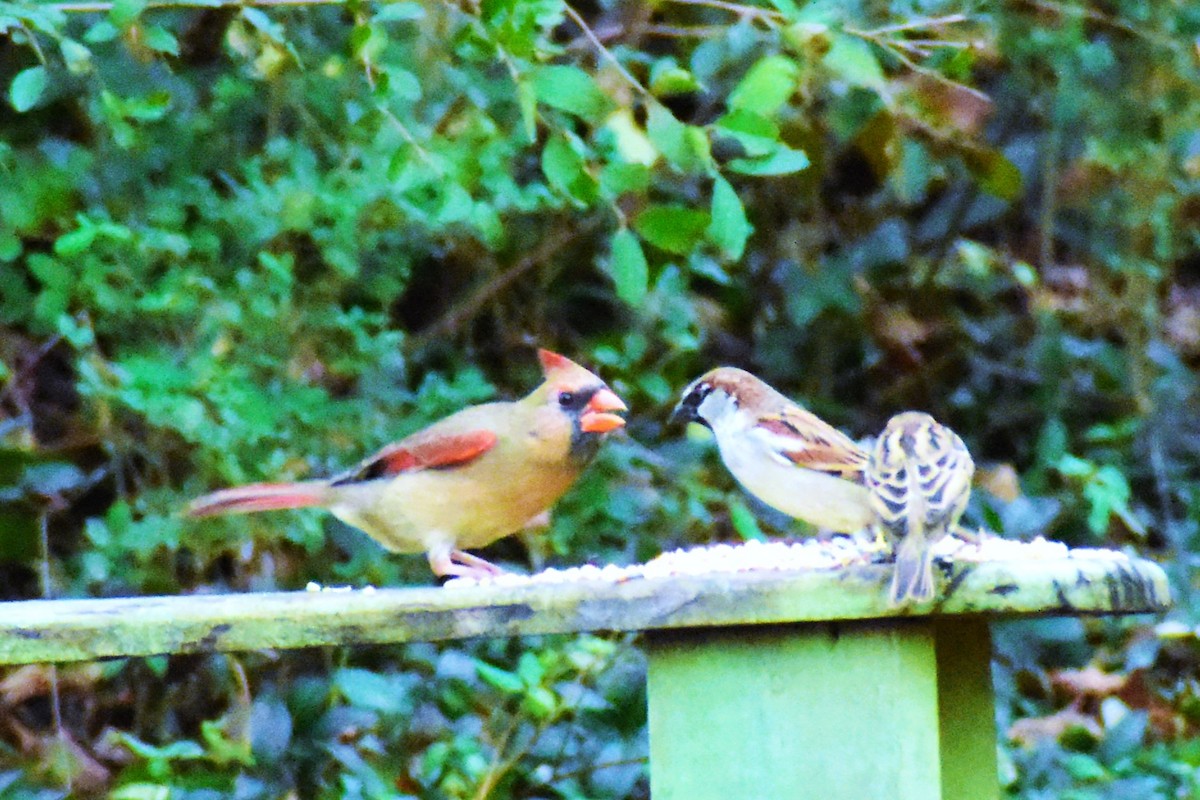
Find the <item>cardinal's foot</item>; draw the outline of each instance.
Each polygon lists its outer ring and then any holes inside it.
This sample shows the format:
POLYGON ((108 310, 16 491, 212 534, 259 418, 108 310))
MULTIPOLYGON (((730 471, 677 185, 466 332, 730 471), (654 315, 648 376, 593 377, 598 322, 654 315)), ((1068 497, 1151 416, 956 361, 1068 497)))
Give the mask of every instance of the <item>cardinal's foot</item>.
POLYGON ((503 570, 495 565, 483 559, 461 550, 430 552, 428 556, 430 566, 435 575, 442 577, 461 577, 481 580, 503 574, 503 570))

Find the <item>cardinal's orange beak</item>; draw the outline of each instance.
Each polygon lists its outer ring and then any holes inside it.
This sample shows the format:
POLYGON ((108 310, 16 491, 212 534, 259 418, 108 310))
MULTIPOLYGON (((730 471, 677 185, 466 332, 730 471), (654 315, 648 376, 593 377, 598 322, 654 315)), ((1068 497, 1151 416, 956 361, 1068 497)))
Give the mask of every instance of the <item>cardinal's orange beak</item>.
POLYGON ((602 388, 593 395, 586 406, 583 414, 580 419, 580 427, 584 432, 593 433, 606 433, 625 425, 625 420, 616 414, 610 412, 627 410, 626 404, 613 392, 606 388, 602 388))

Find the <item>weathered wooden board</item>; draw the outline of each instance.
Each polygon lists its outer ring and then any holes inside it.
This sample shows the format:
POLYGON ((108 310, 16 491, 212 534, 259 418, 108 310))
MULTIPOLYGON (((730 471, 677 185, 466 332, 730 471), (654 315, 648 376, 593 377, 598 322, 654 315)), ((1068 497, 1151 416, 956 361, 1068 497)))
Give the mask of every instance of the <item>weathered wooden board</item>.
POLYGON ((420 641, 597 630, 643 630, 806 621, 865 619, 912 615, 1058 615, 1151 613, 1164 610, 1171 600, 1167 580, 1161 568, 1147 560, 1091 557, 957 564, 951 569, 941 598, 923 607, 888 609, 885 591, 891 568, 885 565, 857 565, 835 570, 714 574, 633 579, 624 582, 582 581, 568 583, 252 594, 38 601, 0 603, 0 664, 84 660, 115 656, 420 641))
MULTIPOLYGON (((735 798, 806 800, 942 800, 938 708, 938 682, 933 625, 928 619, 897 621, 861 621, 656 632, 649 636, 649 707, 651 795, 656 800, 731 800, 735 798)), ((982 721, 990 735, 995 728, 990 717, 982 721)), ((953 800, 983 800, 986 795, 953 800)))

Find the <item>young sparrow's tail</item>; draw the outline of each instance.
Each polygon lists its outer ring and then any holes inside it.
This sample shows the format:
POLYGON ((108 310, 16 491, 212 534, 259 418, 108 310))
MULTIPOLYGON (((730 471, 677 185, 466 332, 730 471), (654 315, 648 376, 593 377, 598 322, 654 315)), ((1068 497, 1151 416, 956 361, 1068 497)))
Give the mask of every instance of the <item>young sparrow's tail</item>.
POLYGON ((199 497, 190 503, 186 512, 191 517, 202 517, 228 513, 242 513, 321 506, 327 502, 327 483, 320 481, 292 483, 265 483, 251 484, 222 490, 199 497))
POLYGON ((932 562, 932 551, 923 535, 910 535, 901 540, 896 554, 895 569, 889 595, 891 605, 897 606, 910 599, 917 602, 927 601, 934 596, 934 580, 932 562))

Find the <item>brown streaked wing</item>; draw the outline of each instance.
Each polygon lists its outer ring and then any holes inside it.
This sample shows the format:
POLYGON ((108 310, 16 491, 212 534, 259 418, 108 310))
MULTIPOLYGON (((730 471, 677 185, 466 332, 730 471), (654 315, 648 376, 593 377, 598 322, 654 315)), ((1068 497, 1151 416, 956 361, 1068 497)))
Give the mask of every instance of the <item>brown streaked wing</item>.
POLYGON ((794 407, 783 413, 765 416, 759 419, 757 425, 775 435, 786 439, 795 444, 780 453, 795 465, 861 483, 868 455, 852 440, 811 413, 794 407))

